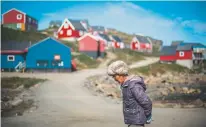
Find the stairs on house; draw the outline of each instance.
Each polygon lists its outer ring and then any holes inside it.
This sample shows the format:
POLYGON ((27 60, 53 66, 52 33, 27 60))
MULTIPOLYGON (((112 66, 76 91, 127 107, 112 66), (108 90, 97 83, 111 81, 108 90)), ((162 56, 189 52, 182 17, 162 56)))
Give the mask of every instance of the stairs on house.
POLYGON ((23 70, 23 68, 24 70, 26 66, 26 62, 19 62, 15 68, 16 72, 22 72, 23 70))

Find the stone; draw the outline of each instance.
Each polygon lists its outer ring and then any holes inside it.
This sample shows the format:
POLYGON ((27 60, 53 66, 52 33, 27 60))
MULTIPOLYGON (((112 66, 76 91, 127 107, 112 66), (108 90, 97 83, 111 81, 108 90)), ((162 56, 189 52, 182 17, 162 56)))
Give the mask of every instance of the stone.
POLYGON ((183 94, 184 93, 188 93, 189 90, 188 87, 182 87, 183 94))
POLYGON ((163 96, 167 96, 168 94, 169 93, 165 90, 161 91, 161 93, 163 96))
POLYGON ((175 92, 175 91, 174 87, 169 87, 168 90, 173 93, 175 92))
POLYGON ((181 88, 180 86, 174 86, 175 91, 178 93, 180 93, 182 89, 181 88))
POLYGON ((23 101, 22 99, 16 97, 12 102, 11 100, 11 105, 15 107, 16 106, 20 105, 23 101))
POLYGON ((190 90, 189 88, 188 94, 195 93, 197 91, 195 89, 191 88, 190 90))
POLYGON ((201 92, 201 90, 200 89, 196 89, 196 93, 200 94, 201 92))
POLYGON ((201 107, 202 106, 204 106, 204 104, 202 100, 198 99, 194 101, 193 104, 201 107))

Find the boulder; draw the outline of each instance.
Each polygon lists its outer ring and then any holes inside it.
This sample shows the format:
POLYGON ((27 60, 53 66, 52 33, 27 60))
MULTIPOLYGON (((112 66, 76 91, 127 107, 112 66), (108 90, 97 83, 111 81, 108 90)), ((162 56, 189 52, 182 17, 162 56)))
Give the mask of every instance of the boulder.
POLYGON ((183 94, 184 93, 188 93, 189 90, 188 87, 182 87, 183 94))
POLYGON ((10 102, 13 107, 14 105, 14 107, 19 105, 24 101, 21 99, 16 97, 13 101, 10 102))
POLYGON ((175 91, 174 87, 169 87, 168 90, 172 93, 176 92, 175 91))
POLYGON ((193 104, 201 107, 204 106, 204 102, 202 100, 198 99, 194 101, 193 104))

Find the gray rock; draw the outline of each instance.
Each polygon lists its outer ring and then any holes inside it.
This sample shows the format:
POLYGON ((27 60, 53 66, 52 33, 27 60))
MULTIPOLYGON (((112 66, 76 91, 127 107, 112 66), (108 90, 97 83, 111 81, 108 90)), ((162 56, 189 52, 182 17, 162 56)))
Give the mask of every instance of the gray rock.
POLYGON ((12 102, 11 100, 11 105, 15 107, 16 106, 17 106, 23 102, 23 100, 19 98, 16 97, 12 102))

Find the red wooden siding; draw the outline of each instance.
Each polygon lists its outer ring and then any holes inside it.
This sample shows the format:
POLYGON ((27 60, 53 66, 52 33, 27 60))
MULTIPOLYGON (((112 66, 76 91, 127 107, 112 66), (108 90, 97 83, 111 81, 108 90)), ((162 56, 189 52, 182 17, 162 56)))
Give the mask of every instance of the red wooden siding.
POLYGON ((96 40, 95 40, 92 38, 88 36, 86 36, 86 37, 79 41, 79 51, 97 51, 97 44, 96 40))
POLYGON ((22 13, 19 12, 15 10, 11 10, 11 11, 3 15, 3 24, 7 24, 18 23, 24 23, 25 22, 25 18, 26 16, 22 13), (22 15, 22 17, 19 21, 17 18, 17 15, 20 14, 22 15))
POLYGON ((133 50, 137 50, 139 48, 135 46, 139 43, 137 42, 132 42, 131 45, 131 49, 133 50))
POLYGON ((160 56, 160 61, 175 61, 176 60, 176 56, 174 55, 170 55, 168 56, 160 56))
MULTIPOLYGON (((98 49, 97 41, 89 36, 84 37, 82 40, 79 41, 79 51, 97 51, 98 49)), ((105 45, 103 40, 101 41, 100 42, 100 52, 104 52, 105 50, 105 45)))
POLYGON ((120 48, 120 44, 118 42, 114 41, 113 42, 114 48, 120 48))
POLYGON ((176 58, 179 60, 192 59, 192 50, 188 50, 190 51, 177 51, 176 54, 176 58), (184 56, 180 56, 180 52, 184 52, 184 56))
POLYGON ((70 25, 66 30, 66 27, 65 29, 63 25, 62 29, 58 32, 58 38, 62 38, 71 37, 78 37, 76 38, 80 37, 79 31, 77 30, 73 30, 70 25), (71 35, 67 35, 67 30, 71 30, 71 35), (60 34, 61 30, 63 31, 63 34, 60 34))

